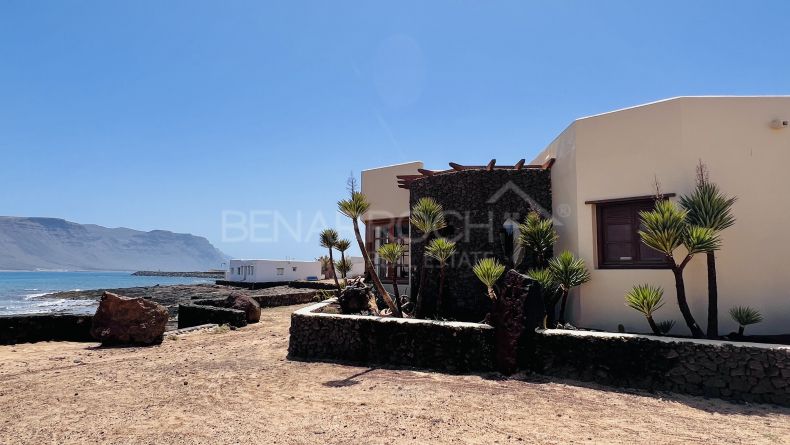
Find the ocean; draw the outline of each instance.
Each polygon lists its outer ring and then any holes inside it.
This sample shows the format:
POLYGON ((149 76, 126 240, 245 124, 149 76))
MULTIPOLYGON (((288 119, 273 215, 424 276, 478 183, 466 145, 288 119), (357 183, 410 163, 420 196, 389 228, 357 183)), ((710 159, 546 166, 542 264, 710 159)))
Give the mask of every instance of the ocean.
POLYGON ((154 277, 132 276, 130 272, 18 272, 0 272, 0 315, 44 313, 93 313, 98 305, 95 301, 85 300, 73 300, 40 298, 45 294, 61 291, 71 291, 163 285, 209 283, 213 283, 213 280, 201 278, 165 277, 154 277))

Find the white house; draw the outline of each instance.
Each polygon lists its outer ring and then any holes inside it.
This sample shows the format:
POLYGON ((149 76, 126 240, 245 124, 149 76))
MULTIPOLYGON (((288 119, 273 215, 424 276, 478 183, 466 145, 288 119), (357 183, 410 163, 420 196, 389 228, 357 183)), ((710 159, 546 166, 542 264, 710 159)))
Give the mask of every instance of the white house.
MULTIPOLYGON (((309 281, 323 279, 321 272, 321 265, 319 261, 274 260, 260 259, 232 259, 229 264, 229 268, 226 272, 226 281, 255 283, 274 282, 281 282, 305 280, 309 281)), ((363 257, 349 257, 352 263, 352 270, 348 277, 355 277, 363 274, 365 269, 363 257)))

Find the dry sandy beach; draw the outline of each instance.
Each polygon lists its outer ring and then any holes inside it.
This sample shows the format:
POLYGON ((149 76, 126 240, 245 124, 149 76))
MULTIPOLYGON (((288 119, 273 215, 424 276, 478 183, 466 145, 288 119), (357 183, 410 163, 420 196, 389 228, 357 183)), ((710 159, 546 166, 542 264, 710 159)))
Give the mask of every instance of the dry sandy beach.
POLYGON ((42 343, 0 347, 0 444, 91 443, 126 444, 245 444, 362 443, 366 444, 433 443, 557 443, 702 443, 719 444, 790 443, 790 409, 764 405, 743 405, 683 396, 616 392, 593 386, 577 386, 554 380, 530 378, 504 380, 478 375, 456 376, 408 370, 387 370, 322 363, 293 362, 286 359, 289 316, 297 307, 264 308, 261 323, 237 331, 189 333, 150 348, 105 349, 86 343, 42 343))

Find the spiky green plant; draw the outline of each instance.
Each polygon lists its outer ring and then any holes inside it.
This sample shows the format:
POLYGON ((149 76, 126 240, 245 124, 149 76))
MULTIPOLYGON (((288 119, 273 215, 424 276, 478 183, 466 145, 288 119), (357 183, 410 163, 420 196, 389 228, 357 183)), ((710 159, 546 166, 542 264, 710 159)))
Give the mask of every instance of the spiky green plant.
POLYGON ((443 295, 446 273, 446 268, 447 262, 456 252, 456 243, 443 237, 434 239, 430 242, 426 248, 426 255, 437 260, 440 265, 440 275, 439 288, 436 301, 436 308, 437 312, 441 313, 443 308, 443 295))
POLYGON ((575 257, 570 251, 563 251, 561 254, 551 259, 548 268, 554 280, 559 286, 561 295, 561 301, 559 317, 559 323, 564 324, 566 321, 565 316, 568 296, 572 288, 582 285, 590 280, 590 274, 586 267, 585 262, 581 259, 575 257))
POLYGON ((483 258, 477 262, 473 268, 473 271, 478 278, 487 288, 487 293, 492 302, 498 298, 494 289, 496 283, 505 271, 505 266, 500 263, 494 258, 483 258))
POLYGON ((328 249, 329 255, 329 266, 331 270, 338 293, 341 289, 335 269, 335 262, 333 256, 333 251, 339 239, 339 235, 336 230, 329 228, 322 231, 319 236, 321 246, 328 249))
POLYGON ((546 258, 550 255, 554 245, 558 239, 558 235, 553 225, 553 220, 546 218, 542 218, 537 211, 530 211, 524 222, 519 227, 518 243, 527 248, 533 252, 537 261, 538 266, 542 267, 546 265, 546 258))
MULTIPOLYGON (((345 252, 349 249, 351 245, 351 241, 347 239, 339 239, 335 244, 335 249, 341 253, 341 257, 340 261, 346 264, 345 252)), ((345 271, 339 269, 343 279, 347 278, 347 273, 351 271, 351 267, 345 271)), ((349 260, 347 264, 352 264, 349 260)))
POLYGON ((659 327, 653 318, 653 313, 665 304, 662 302, 663 290, 660 286, 652 286, 648 284, 642 284, 636 285, 625 295, 626 304, 630 307, 641 313, 645 316, 650 327, 654 334, 661 335, 662 333, 659 327))
POLYGON ((662 336, 667 334, 672 330, 676 323, 674 320, 665 320, 657 323, 657 325, 658 329, 662 336))
MULTIPOLYGON (((716 184, 712 183, 708 180, 706 166, 700 162, 697 171, 697 185, 692 194, 680 197, 680 204, 687 212, 687 219, 690 224, 710 229, 718 233, 734 225, 735 219, 732 213, 732 208, 737 198, 724 195, 716 184)), ((705 251, 706 256, 708 285, 707 337, 713 339, 718 338, 718 295, 715 250, 705 251)))
POLYGON ((664 254, 666 261, 673 273, 675 280, 678 305, 682 315, 693 336, 698 338, 704 337, 704 333, 696 322, 688 306, 683 277, 683 271, 694 255, 704 252, 718 250, 720 243, 719 238, 715 232, 711 229, 690 224, 687 220, 687 212, 668 200, 660 199, 656 201, 654 210, 640 212, 643 229, 639 231, 642 242, 646 245, 664 254), (675 250, 682 246, 686 247, 686 256, 677 263, 673 255, 675 250))
POLYGON ((737 306, 730 309, 729 313, 732 319, 739 324, 739 330, 738 334, 742 336, 744 333, 745 327, 749 325, 761 322, 763 318, 760 312, 753 308, 746 306, 737 306))
MULTIPOLYGON (((428 197, 424 197, 419 199, 411 209, 410 220, 411 225, 418 231, 421 232, 425 242, 429 242, 436 232, 446 227, 446 221, 443 207, 435 199, 428 197)), ((419 284, 417 294, 415 309, 415 315, 419 318, 423 318, 423 293, 427 277, 427 256, 423 253, 419 284)))
POLYGON ((345 286, 347 281, 347 275, 353 268, 353 264, 350 259, 345 258, 341 258, 335 262, 335 266, 336 270, 340 273, 343 279, 343 286, 345 286))
POLYGON ((405 251, 405 247, 399 243, 388 243, 379 247, 377 251, 379 255, 385 262, 389 263, 391 271, 391 279, 396 300, 396 304, 400 308, 400 294, 397 282, 397 265, 405 251))
POLYGON ((373 265, 368 252, 363 241, 359 227, 359 220, 362 216, 370 208, 370 204, 366 197, 361 192, 352 191, 349 199, 339 201, 338 206, 339 212, 348 217, 352 220, 355 236, 365 261, 366 267, 377 291, 381 296, 394 316, 398 317, 402 316, 401 312, 391 297, 386 291, 373 265))
POLYGON ((556 311, 556 306, 561 296, 559 286, 556 282, 551 272, 547 267, 540 269, 531 269, 527 271, 527 275, 534 280, 540 285, 541 295, 544 305, 545 312, 544 327, 550 327, 555 325, 556 311))

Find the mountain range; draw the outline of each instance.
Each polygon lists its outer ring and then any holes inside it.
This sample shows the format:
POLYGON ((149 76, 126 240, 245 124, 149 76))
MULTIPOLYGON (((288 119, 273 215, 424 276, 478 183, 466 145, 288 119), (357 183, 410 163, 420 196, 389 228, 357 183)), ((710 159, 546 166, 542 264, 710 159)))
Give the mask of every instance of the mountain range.
POLYGON ((108 228, 96 225, 75 223, 55 218, 23 217, 0 217, 0 270, 130 270, 194 271, 220 268, 229 258, 203 237, 160 230, 146 232, 125 228, 108 228))

